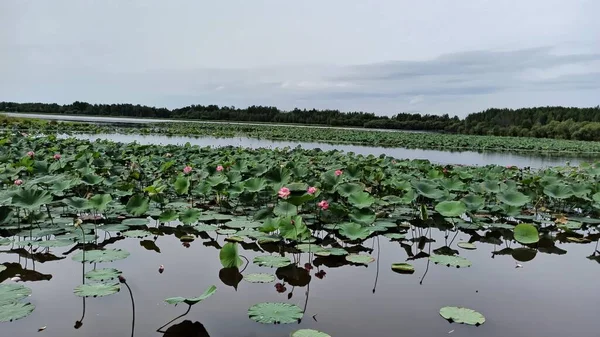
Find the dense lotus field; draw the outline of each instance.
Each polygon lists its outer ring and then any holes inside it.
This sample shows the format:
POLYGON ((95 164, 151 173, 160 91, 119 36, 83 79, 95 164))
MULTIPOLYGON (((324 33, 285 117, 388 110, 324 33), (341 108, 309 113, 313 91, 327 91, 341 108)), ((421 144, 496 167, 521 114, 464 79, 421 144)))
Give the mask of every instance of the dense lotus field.
POLYGON ((187 123, 159 123, 137 124, 132 127, 83 123, 61 123, 20 119, 6 119, 4 123, 5 130, 46 134, 65 133, 69 134, 82 133, 90 134, 111 133, 180 136, 229 138, 239 136, 260 139, 287 141, 312 142, 364 145, 368 146, 467 151, 481 151, 530 152, 547 154, 600 156, 600 143, 595 142, 517 137, 480 136, 433 133, 397 132, 349 129, 262 125, 253 125, 191 122, 187 123))
MULTIPOLYGON (((597 241, 600 205, 600 166, 560 167, 537 171, 498 166, 476 167, 435 165, 425 161, 401 161, 388 157, 364 156, 314 150, 282 150, 156 146, 60 139, 54 136, 36 137, 18 134, 0 139, 0 182, 0 248, 32 259, 52 256, 52 250, 62 247, 75 263, 82 263, 85 277, 69 296, 96 297, 111 295, 129 287, 121 271, 110 267, 110 262, 127 258, 130 252, 109 247, 118 239, 129 238, 151 247, 158 236, 174 235, 185 245, 195 240, 212 240, 211 235, 224 236, 227 243, 218 246, 224 282, 234 286, 241 281, 265 283, 276 282, 276 291, 285 292, 286 286, 303 287, 312 277, 323 278, 324 272, 312 269, 320 265, 349 266, 368 264, 376 259, 362 244, 368 239, 383 237, 408 248, 425 245, 433 228, 440 230, 450 239, 459 232, 467 233, 471 239, 457 244, 460 249, 477 249, 477 244, 510 245, 496 253, 512 255, 517 261, 528 261, 538 253, 562 254, 554 242, 588 243, 597 241), (244 273, 247 263, 265 267, 262 273, 244 273), (245 257, 245 249, 259 250, 260 254, 250 260, 245 257)), ((0 287, 0 323, 24 318, 37 309, 26 298, 37 295, 19 283, 2 283, 0 287)), ((303 318, 304 310, 292 302, 259 302, 248 308, 248 318, 260 323, 293 323, 303 318)), ((418 254, 440 267, 465 268, 473 264, 446 240, 446 246, 418 254)), ((467 308, 443 307, 438 314, 452 322, 479 325, 487 319, 479 312, 467 308)), ((212 286, 197 297, 176 297, 165 299, 166 303, 191 307, 211 296, 218 297, 217 287, 212 286)), ((0 264, 0 282, 12 278, 33 280, 40 275, 27 273, 10 263, 0 264)), ((410 257, 388 267, 402 274, 416 271, 410 257)), ((328 336, 325 332, 304 329, 294 332, 292 336, 328 336)), ((381 133, 393 137, 397 133, 381 133)), ((589 258, 599 260, 595 253, 589 258)))

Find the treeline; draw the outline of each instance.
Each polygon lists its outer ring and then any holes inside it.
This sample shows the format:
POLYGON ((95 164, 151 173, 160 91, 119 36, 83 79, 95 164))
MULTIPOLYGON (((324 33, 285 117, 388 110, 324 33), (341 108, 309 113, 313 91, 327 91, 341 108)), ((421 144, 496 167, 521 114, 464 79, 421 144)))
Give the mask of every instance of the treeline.
POLYGON ((0 102, 0 111, 9 112, 28 112, 54 114, 106 116, 114 116, 140 118, 186 119, 212 121, 232 121, 270 123, 306 124, 317 125, 417 130, 441 130, 450 124, 459 122, 458 117, 450 118, 447 114, 440 116, 402 113, 392 117, 375 115, 374 113, 356 112, 342 112, 338 110, 296 109, 289 111, 282 111, 275 107, 261 106, 251 106, 247 108, 241 108, 212 105, 193 105, 174 109, 158 108, 139 105, 125 104, 91 104, 84 102, 76 102, 65 105, 38 103, 24 103, 0 102))
POLYGON ((362 112, 342 112, 338 110, 296 109, 289 111, 282 111, 275 107, 261 106, 253 106, 242 108, 212 105, 192 105, 175 109, 159 108, 128 104, 92 104, 84 102, 76 102, 65 105, 53 104, 0 102, 0 111, 79 115, 116 116, 139 118, 189 119, 194 120, 300 124, 410 130, 421 130, 480 135, 514 136, 584 140, 600 140, 600 106, 589 108, 559 107, 542 107, 515 109, 489 109, 482 112, 472 113, 462 120, 455 116, 451 118, 448 114, 440 115, 424 115, 413 113, 400 113, 391 117, 362 112))

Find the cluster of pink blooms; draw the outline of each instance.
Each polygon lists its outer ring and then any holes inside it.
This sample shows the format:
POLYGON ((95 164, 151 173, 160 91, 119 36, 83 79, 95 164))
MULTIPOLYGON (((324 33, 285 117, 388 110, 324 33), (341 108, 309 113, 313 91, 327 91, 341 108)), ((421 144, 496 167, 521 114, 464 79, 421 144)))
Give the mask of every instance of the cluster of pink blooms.
POLYGON ((30 156, 28 157, 33 158, 35 154, 33 151, 29 151, 28 153, 27 151, 27 156, 30 156))
MULTIPOLYGON (((286 187, 281 187, 278 192, 278 196, 283 199, 287 199, 290 195, 291 193, 290 189, 286 187)), ((329 204, 327 200, 322 200, 316 205, 323 210, 327 210, 329 208, 329 204)), ((307 189, 307 193, 311 195, 313 195, 317 192, 317 188, 313 186, 312 186, 307 189)))
POLYGON ((61 158, 61 154, 57 153, 55 154, 54 154, 53 158, 56 160, 60 160, 61 158))
POLYGON ((14 181, 14 185, 19 186, 23 184, 23 180, 19 179, 17 179, 14 181))
POLYGON ((220 172, 224 170, 224 167, 221 165, 219 165, 216 167, 216 171, 219 172, 220 172))
POLYGON ((343 171, 338 169, 338 170, 335 171, 335 176, 339 176, 343 174, 343 171))
POLYGON ((185 166, 183 170, 184 174, 188 174, 192 171, 192 167, 188 165, 189 166, 185 166))

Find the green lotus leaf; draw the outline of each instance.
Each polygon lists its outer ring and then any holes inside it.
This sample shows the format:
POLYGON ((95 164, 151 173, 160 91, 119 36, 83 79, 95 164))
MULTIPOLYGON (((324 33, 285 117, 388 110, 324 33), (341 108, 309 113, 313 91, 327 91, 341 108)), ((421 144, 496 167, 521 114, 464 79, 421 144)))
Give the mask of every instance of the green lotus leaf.
POLYGON ((281 267, 285 267, 291 264, 292 263, 290 259, 288 257, 271 255, 267 255, 263 256, 258 256, 253 259, 253 263, 258 265, 260 266, 280 268, 281 267))
POLYGON ((365 192, 356 192, 351 194, 348 198, 349 203, 358 208, 367 208, 371 206, 375 201, 375 200, 369 193, 365 192))
POLYGON ((475 250, 476 248, 475 244, 468 242, 460 242, 456 245, 459 247, 468 250, 475 250))
POLYGON ((447 320, 460 324, 475 325, 477 326, 485 323, 485 317, 480 313, 471 309, 460 307, 444 307, 439 310, 441 316, 447 320))
POLYGON ((74 197, 70 197, 72 198, 63 199, 62 202, 68 206, 69 206, 77 210, 85 210, 90 208, 91 206, 88 200, 84 198, 74 197))
POLYGON ((152 233, 148 231, 144 230, 128 230, 130 231, 126 231, 122 232, 123 235, 127 237, 134 238, 142 238, 147 236, 152 235, 152 233))
POLYGON ((254 274, 249 274, 244 276, 244 280, 251 283, 269 283, 274 281, 275 280, 275 276, 271 274, 263 273, 252 273, 254 274))
POLYGON ((239 256, 238 251, 238 243, 230 243, 224 244, 220 251, 219 256, 221 263, 224 268, 240 267, 244 263, 239 256))
POLYGON ((286 324, 298 322, 303 316, 303 312, 301 308, 293 304, 283 303, 270 303, 259 303, 252 306, 248 309, 248 314, 251 319, 259 323, 268 324, 286 324))
POLYGON ((414 268, 415 267, 408 263, 393 263, 391 267, 392 270, 398 273, 405 274, 413 274, 415 270, 414 268))
POLYGON ((499 181, 493 180, 485 180, 481 185, 484 191, 485 191, 489 193, 499 193, 501 190, 501 184, 499 181))
POLYGON ((351 223, 345 223, 339 226, 339 234, 351 240, 365 239, 374 232, 368 227, 364 227, 357 223, 349 222, 351 223))
POLYGON ((104 180, 104 178, 93 174, 86 174, 88 175, 84 175, 81 179, 82 182, 87 185, 96 185, 100 183, 104 180))
POLYGON ((375 222, 376 218, 376 214, 372 210, 364 208, 365 209, 358 209, 348 215, 351 221, 362 225, 369 226, 375 222))
POLYGON ((280 202, 274 207, 273 212, 275 215, 280 216, 292 216, 297 214, 297 207, 294 205, 288 202, 283 201, 281 202, 280 202))
POLYGON ((384 236, 392 240, 401 240, 405 238, 405 234, 399 233, 388 233, 384 234, 384 236))
POLYGON ((170 209, 162 212, 159 216, 159 221, 164 223, 171 222, 177 219, 178 219, 179 215, 176 210, 170 209))
POLYGON ((462 215, 466 212, 466 205, 461 201, 442 201, 435 206, 435 210, 443 216, 446 217, 458 217, 462 215))
POLYGON ((129 200, 126 205, 126 211, 135 216, 140 216, 146 213, 149 207, 149 199, 145 197, 141 194, 137 194, 132 196, 129 200))
POLYGON ((34 304, 29 303, 15 302, 9 302, 11 303, 0 304, 0 322, 9 322, 23 318, 27 316, 33 312, 35 308, 34 304))
POLYGON ((99 269, 90 271, 85 274, 85 278, 90 280, 97 281, 102 281, 116 279, 122 272, 116 269, 112 268, 106 268, 102 269, 99 269))
POLYGON ((90 198, 88 202, 89 207, 98 211, 104 211, 109 203, 113 200, 111 195, 109 194, 97 194, 90 198))
POLYGON ((122 221, 121 224, 128 226, 134 227, 137 226, 145 226, 149 225, 149 220, 146 218, 130 218, 122 221))
POLYGON ((0 306, 4 305, 9 303, 16 302, 28 296, 33 292, 28 288, 22 285, 14 284, 0 284, 0 306))
POLYGON ((237 233, 237 230, 235 229, 228 229, 222 228, 215 231, 220 235, 232 235, 237 233))
POLYGON ((120 291, 120 284, 116 282, 114 283, 96 283, 84 284, 77 286, 74 290, 74 295, 81 297, 101 297, 111 295, 116 293, 120 291))
POLYGON ((186 194, 188 193, 190 185, 190 181, 188 177, 183 176, 179 176, 174 183, 174 188, 177 193, 181 195, 186 194))
POLYGON ((255 193, 259 192, 263 190, 267 187, 267 182, 264 178, 254 177, 256 178, 251 178, 245 181, 244 182, 244 189, 249 192, 251 193, 255 193))
POLYGON ((204 293, 197 297, 191 298, 176 297, 170 298, 165 299, 164 301, 169 304, 176 305, 180 303, 184 303, 189 305, 190 306, 194 305, 210 297, 215 293, 217 289, 215 285, 211 285, 209 288, 204 291, 204 293))
POLYGON ((498 200, 509 206, 517 207, 521 207, 530 202, 530 197, 522 193, 517 191, 508 190, 497 194, 498 200))
POLYGON ((431 181, 425 180, 420 180, 422 181, 413 182, 413 186, 418 194, 431 199, 436 200, 445 196, 444 192, 438 189, 436 184, 431 181))
POLYGON ((326 250, 325 249, 318 245, 309 243, 304 243, 300 244, 297 244, 295 248, 304 253, 314 253, 322 251, 326 250))
POLYGON ((473 194, 469 194, 464 197, 461 200, 465 205, 469 211, 473 211, 471 212, 477 211, 483 207, 485 200, 485 199, 478 195, 473 194))
POLYGON ((528 244, 537 243, 539 240, 539 235, 538 231, 536 227, 530 224, 518 224, 514 229, 514 239, 520 243, 524 244, 528 244))
POLYGON ((360 254, 350 254, 345 256, 345 259, 349 262, 357 264, 365 264, 365 265, 375 261, 375 260, 372 256, 368 255, 360 254))
MULTIPOLYGON (((110 262, 127 258, 131 254, 125 250, 119 249, 106 249, 104 250, 95 250, 85 251, 85 262, 92 263, 110 262)), ((72 261, 83 262, 83 252, 80 252, 72 257, 72 261)))
POLYGON ((337 186, 336 190, 340 195, 344 197, 348 197, 353 194, 362 192, 365 188, 366 187, 362 184, 358 183, 344 183, 337 186))
POLYGON ((263 225, 259 222, 252 221, 248 220, 235 220, 224 223, 224 226, 231 228, 239 229, 246 228, 257 228, 262 226, 263 225))
POLYGON ((350 254, 345 249, 341 248, 337 248, 333 247, 335 248, 325 248, 319 251, 315 252, 315 255, 320 256, 328 256, 332 255, 335 256, 342 256, 350 254))
POLYGON ((326 333, 311 329, 302 329, 294 331, 290 335, 290 337, 331 337, 330 335, 326 334, 326 333))
POLYGON ((216 231, 219 229, 215 226, 206 224, 199 224, 194 226, 194 229, 199 232, 211 232, 216 231))
POLYGON ((561 183, 555 183, 545 187, 543 191, 545 195, 546 195, 552 198, 559 199, 565 199, 569 198, 574 195, 573 189, 569 186, 561 183))
POLYGON ((52 197, 50 193, 46 191, 30 189, 22 189, 12 195, 12 205, 28 210, 38 210, 41 206, 52 202, 52 197))
POLYGON ((431 255, 428 259, 432 262, 450 267, 454 267, 458 268, 469 267, 471 266, 471 262, 464 258, 459 256, 441 255, 431 255))
POLYGON ((199 219, 201 215, 201 211, 197 209, 193 208, 188 208, 180 213, 179 216, 179 220, 185 225, 190 225, 196 223, 199 219))

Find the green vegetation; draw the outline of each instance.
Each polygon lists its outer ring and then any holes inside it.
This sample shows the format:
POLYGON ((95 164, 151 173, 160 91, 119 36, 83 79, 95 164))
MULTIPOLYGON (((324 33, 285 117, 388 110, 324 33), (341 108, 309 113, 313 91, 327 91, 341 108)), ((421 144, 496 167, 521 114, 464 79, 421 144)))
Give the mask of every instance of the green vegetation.
POLYGON ((92 104, 81 102, 65 105, 38 103, 24 103, 0 102, 0 111, 11 112, 29 112, 55 114, 134 117, 141 118, 164 118, 212 121, 229 121, 337 126, 344 126, 404 130, 421 130, 465 134, 544 138, 595 141, 600 140, 600 106, 589 108, 560 107, 540 107, 516 109, 492 109, 470 114, 463 120, 447 115, 423 115, 415 113, 400 113, 390 117, 361 112, 352 112, 344 113, 337 110, 296 109, 286 112, 273 107, 253 106, 243 109, 231 107, 212 105, 205 106, 195 105, 174 109, 159 108, 128 104, 92 104))
POLYGON ((592 158, 600 152, 600 143, 594 142, 553 139, 544 139, 513 137, 479 136, 431 133, 397 132, 319 128, 291 126, 248 125, 213 123, 153 123, 124 127, 102 124, 49 122, 37 120, 30 122, 26 119, 17 119, 5 125, 5 130, 30 134, 110 134, 115 133, 128 134, 201 137, 207 136, 221 138, 243 137, 281 141, 314 142, 340 144, 350 144, 379 147, 397 147, 455 151, 524 152, 534 152, 540 154, 580 155, 588 155, 592 158))
MULTIPOLYGON (((326 267, 365 268, 379 260, 372 247, 381 240, 393 240, 406 250, 407 261, 425 257, 432 268, 465 268, 475 265, 465 256, 474 245, 494 247, 493 255, 509 255, 518 261, 530 261, 538 254, 566 254, 555 242, 583 244, 599 241, 597 227, 600 222, 600 164, 538 170, 496 166, 479 167, 435 165, 427 161, 404 161, 384 156, 362 156, 334 151, 283 149, 202 148, 194 146, 158 146, 57 138, 53 135, 32 137, 14 133, 0 140, 2 160, 0 164, 0 245, 9 247, 7 251, 38 259, 59 260, 50 250, 70 242, 72 247, 63 254, 72 256, 60 263, 81 264, 81 283, 73 289, 74 295, 91 301, 93 297, 119 296, 122 283, 127 287, 134 308, 134 296, 124 277, 128 271, 111 268, 110 263, 132 257, 127 250, 108 247, 118 240, 139 240, 141 246, 152 251, 160 250, 155 243, 159 236, 175 236, 186 247, 200 240, 204 246, 218 249, 222 268, 218 274, 224 285, 236 288, 241 281, 264 283, 273 282, 272 267, 277 280, 275 291, 285 293, 290 285, 289 300, 295 287, 306 287, 312 280, 325 278, 326 267), (454 239, 459 231, 471 237, 461 245, 465 250, 453 249, 454 239), (439 243, 431 238, 433 230, 443 232, 439 243), (252 273, 245 271, 251 260, 256 264, 252 273), (39 247, 45 252, 41 255, 33 254, 39 247)), ((304 309, 293 303, 267 302, 251 305, 247 311, 249 318, 262 324, 293 323, 304 318, 309 292, 307 287, 304 309)), ((21 301, 32 292, 28 288, 2 284, 0 288, 0 321, 10 321, 28 316, 36 307, 21 301)), ((486 321, 482 314, 467 308, 445 307, 440 310, 441 316, 454 322, 479 325, 486 321)), ((169 304, 185 303, 189 307, 214 295, 217 286, 211 286, 199 297, 176 297, 165 300, 169 304)), ((392 264, 393 277, 411 277, 412 272, 423 272, 404 262, 392 264)), ((5 266, 2 276, 29 275, 5 266)), ((315 331, 303 331, 295 335, 319 334, 315 331)), ((587 259, 600 261, 595 252, 587 259)))

